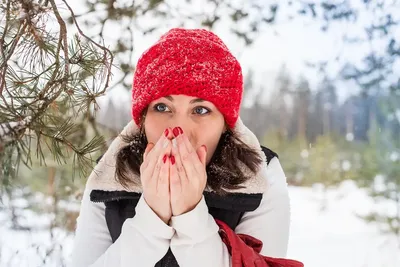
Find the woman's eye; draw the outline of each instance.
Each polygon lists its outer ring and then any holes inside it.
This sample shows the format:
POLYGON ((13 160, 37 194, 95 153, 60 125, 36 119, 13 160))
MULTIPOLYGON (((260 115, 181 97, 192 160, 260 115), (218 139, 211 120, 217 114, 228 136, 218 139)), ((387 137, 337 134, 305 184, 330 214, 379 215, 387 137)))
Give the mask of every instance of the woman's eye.
POLYGON ((168 107, 164 104, 160 103, 161 104, 157 104, 154 106, 154 110, 160 112, 167 112, 169 111, 168 107))
POLYGON ((203 107, 197 107, 194 109, 194 113, 199 114, 197 115, 202 115, 206 114, 210 112, 207 108, 203 107))

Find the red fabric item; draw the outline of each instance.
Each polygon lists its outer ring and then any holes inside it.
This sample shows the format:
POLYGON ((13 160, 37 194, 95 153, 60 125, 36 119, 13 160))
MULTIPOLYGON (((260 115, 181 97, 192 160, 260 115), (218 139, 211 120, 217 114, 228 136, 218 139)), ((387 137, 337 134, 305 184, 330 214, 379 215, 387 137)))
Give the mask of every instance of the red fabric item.
POLYGON ((213 33, 204 29, 190 29, 174 28, 165 34, 151 47, 143 53, 138 62, 134 75, 132 94, 132 115, 135 122, 139 125, 142 111, 153 101, 161 97, 176 94, 182 94, 200 98, 212 102, 224 116, 227 124, 233 129, 238 118, 243 90, 243 79, 241 66, 220 38, 213 33))
POLYGON ((255 238, 248 235, 242 234, 236 234, 228 225, 221 221, 217 220, 216 221, 220 229, 219 232, 222 239, 224 243, 225 243, 232 258, 232 267, 304 267, 303 263, 293 260, 281 258, 276 258, 264 256, 259 254, 262 248, 262 242, 255 238))

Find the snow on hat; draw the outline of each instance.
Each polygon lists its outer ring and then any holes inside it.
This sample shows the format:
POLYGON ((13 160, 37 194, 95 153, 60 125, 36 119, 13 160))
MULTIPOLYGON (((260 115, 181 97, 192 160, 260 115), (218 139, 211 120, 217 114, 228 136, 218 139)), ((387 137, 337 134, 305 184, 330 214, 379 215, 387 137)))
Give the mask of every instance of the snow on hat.
POLYGON ((139 126, 142 112, 152 101, 165 96, 182 94, 203 99, 212 102, 224 116, 226 122, 230 128, 234 127, 239 115, 239 111, 243 92, 243 78, 240 64, 220 38, 212 32, 202 29, 190 29, 174 28, 165 34, 151 47, 143 53, 138 62, 134 75, 132 95, 132 115, 135 122, 139 126))

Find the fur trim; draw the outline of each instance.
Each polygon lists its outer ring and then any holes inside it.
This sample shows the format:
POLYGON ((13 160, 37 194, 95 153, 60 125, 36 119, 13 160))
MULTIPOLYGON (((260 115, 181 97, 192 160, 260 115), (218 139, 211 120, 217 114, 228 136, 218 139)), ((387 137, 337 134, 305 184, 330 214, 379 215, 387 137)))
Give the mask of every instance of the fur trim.
MULTIPOLYGON (((90 190, 119 191, 134 192, 141 193, 142 189, 140 185, 140 177, 136 176, 133 178, 138 182, 136 186, 132 185, 128 188, 124 188, 115 178, 115 156, 119 149, 127 145, 119 135, 112 143, 107 151, 95 167, 88 179, 86 187, 90 190)), ((266 157, 261 148, 260 144, 255 136, 243 123, 240 118, 239 118, 233 131, 238 134, 238 137, 245 143, 259 152, 260 155, 263 160, 258 172, 253 179, 250 179, 243 183, 243 188, 236 190, 226 190, 231 193, 244 193, 249 194, 264 193, 267 186, 267 179, 266 175, 267 165, 266 157)), ((124 135, 137 132, 138 128, 132 119, 125 127, 121 133, 124 135)), ((244 173, 251 170, 244 169, 244 173)), ((207 187, 205 191, 210 191, 207 187)))

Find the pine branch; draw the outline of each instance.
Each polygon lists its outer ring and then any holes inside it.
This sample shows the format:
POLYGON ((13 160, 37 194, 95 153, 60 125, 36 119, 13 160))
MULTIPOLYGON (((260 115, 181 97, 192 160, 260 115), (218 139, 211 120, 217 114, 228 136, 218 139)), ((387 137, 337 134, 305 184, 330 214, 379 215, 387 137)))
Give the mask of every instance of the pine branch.
MULTIPOLYGON (((0 39, 0 97, 0 119, 1 123, 0 132, 0 164, 14 166, 21 160, 29 167, 32 163, 32 149, 36 150, 36 156, 42 165, 52 157, 59 164, 65 164, 72 153, 79 158, 79 163, 84 163, 87 167, 92 163, 90 155, 104 144, 103 137, 95 137, 96 142, 92 141, 85 143, 87 137, 86 124, 90 121, 86 114, 90 112, 92 105, 96 105, 96 98, 104 93, 109 84, 113 57, 110 50, 88 38, 82 31, 75 20, 75 24, 80 34, 72 37, 68 36, 66 24, 59 12, 59 8, 54 0, 36 2, 28 0, 8 0, 6 5, 0 5, 0 9, 4 12, 6 18, 0 39), (48 30, 46 26, 51 18, 59 27, 58 32, 54 33, 48 30), (84 36, 83 40, 78 36, 84 36)), ((13 172, 3 172, 2 175, 13 175, 13 172)), ((73 16, 73 10, 65 3, 73 16)))
MULTIPOLYGON (((108 88, 110 80, 111 70, 113 59, 113 55, 109 49, 105 47, 100 45, 84 34, 76 20, 74 12, 65 0, 61 0, 65 3, 70 12, 75 25, 77 28, 80 34, 83 36, 94 45, 101 49, 104 53, 103 56, 104 63, 106 63, 107 68, 106 81, 104 87, 103 92, 105 92, 105 89, 108 88), (107 57, 107 53, 110 57, 110 59, 108 63, 107 57)), ((110 3, 112 2, 114 1, 110 1, 110 3)))
POLYGON ((23 23, 19 25, 15 38, 12 43, 7 55, 5 57, 4 55, 3 61, 0 65, 0 69, 4 68, 7 64, 8 60, 10 59, 14 52, 18 44, 21 37, 24 33, 28 26, 27 23, 23 23))
POLYGON ((0 147, 2 147, 8 143, 9 142, 13 141, 16 137, 16 136, 20 135, 22 131, 24 131, 27 127, 31 120, 31 117, 27 117, 21 121, 17 122, 8 122, 0 124, 0 147))

